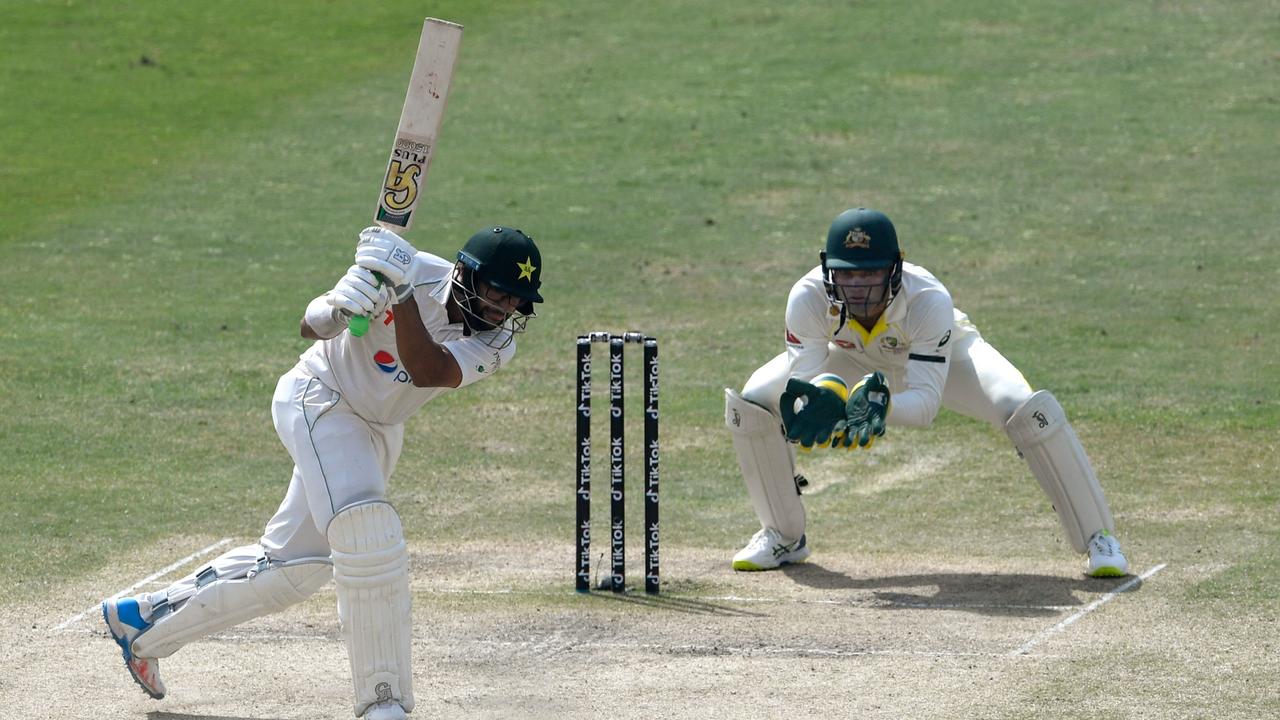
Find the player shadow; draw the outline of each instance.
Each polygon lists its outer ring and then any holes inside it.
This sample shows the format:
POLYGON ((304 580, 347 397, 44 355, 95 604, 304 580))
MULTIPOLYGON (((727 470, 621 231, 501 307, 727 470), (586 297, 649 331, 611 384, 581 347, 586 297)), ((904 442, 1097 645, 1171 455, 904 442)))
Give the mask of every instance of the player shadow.
POLYGON ((869 590, 879 606, 888 609, 928 609, 957 610, 990 616, 1045 617, 1057 615, 1065 608, 1082 606, 1098 595, 1116 590, 1119 586, 1132 583, 1124 592, 1135 592, 1142 588, 1142 581, 1134 577, 1107 578, 1069 577, 1029 574, 949 573, 926 573, 879 577, 856 578, 825 568, 818 563, 809 562, 780 568, 789 578, 801 585, 828 590, 869 590))

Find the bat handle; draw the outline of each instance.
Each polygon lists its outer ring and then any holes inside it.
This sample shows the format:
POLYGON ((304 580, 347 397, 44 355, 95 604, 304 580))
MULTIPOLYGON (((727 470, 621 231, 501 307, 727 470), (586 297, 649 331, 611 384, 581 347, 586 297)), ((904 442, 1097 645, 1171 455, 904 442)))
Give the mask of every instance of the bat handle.
MULTIPOLYGON (((362 315, 351 316, 348 327, 351 336, 360 337, 364 335, 368 332, 370 325, 370 317, 362 315)), ((380 287, 386 284, 385 278, 379 273, 374 273, 380 287)))

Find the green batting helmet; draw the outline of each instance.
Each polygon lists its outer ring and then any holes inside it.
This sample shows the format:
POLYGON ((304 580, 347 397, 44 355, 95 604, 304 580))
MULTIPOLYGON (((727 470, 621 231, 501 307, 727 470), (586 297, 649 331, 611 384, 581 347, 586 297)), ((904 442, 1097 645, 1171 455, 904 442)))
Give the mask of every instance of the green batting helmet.
POLYGON ((544 302, 539 292, 542 261, 539 250, 533 240, 518 229, 495 226, 481 231, 472 236, 458 253, 458 260, 471 271, 473 277, 482 280, 497 289, 531 302, 544 302))
POLYGON ((873 270, 892 267, 900 261, 901 255, 894 226, 887 216, 878 211, 865 208, 854 208, 842 212, 832 223, 828 231, 825 249, 825 268, 832 269, 873 270))

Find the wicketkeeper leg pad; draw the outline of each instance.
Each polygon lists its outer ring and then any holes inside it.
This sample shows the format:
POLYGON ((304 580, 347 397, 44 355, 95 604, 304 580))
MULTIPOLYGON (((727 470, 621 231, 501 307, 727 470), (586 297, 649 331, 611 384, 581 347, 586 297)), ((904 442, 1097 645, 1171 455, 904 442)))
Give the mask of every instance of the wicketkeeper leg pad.
POLYGON ((374 703, 397 700, 406 712, 413 708, 411 660, 411 600, 408 575, 408 557, 400 519, 394 508, 385 501, 371 501, 351 505, 340 509, 328 525, 327 534, 332 550, 339 611, 353 676, 355 714, 360 717, 374 703))
POLYGON ((780 418, 764 408, 746 400, 733 390, 726 388, 725 422, 732 435, 735 451, 752 504, 763 526, 777 531, 787 543, 797 542, 805 532, 806 520, 805 509, 795 482, 794 453, 784 434, 780 418))
POLYGON ((1058 401, 1047 391, 1041 390, 1036 392, 1014 411, 1005 426, 1005 431, 1050 499, 1072 546, 1078 552, 1086 552, 1088 539, 1099 530, 1114 532, 1114 519, 1087 455, 1058 401))
POLYGON ((218 577, 215 572, 198 573, 195 592, 173 610, 161 609, 153 625, 134 640, 130 649, 139 657, 154 658, 168 657, 187 643, 234 626, 251 619, 279 611, 304 600, 325 584, 332 576, 332 567, 328 558, 305 558, 284 562, 271 561, 264 557, 237 577, 218 577))

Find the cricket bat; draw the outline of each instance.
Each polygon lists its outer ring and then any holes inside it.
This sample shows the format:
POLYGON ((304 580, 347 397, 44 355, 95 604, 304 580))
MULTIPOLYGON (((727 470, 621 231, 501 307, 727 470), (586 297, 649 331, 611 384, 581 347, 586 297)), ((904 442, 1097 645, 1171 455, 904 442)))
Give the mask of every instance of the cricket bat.
MULTIPOLYGON (((406 96, 376 208, 374 222, 401 235, 412 227, 425 186, 427 175, 443 119, 463 31, 462 25, 434 18, 425 18, 406 96)), ((348 329, 353 336, 361 336, 367 332, 370 320, 362 315, 350 318, 348 329)))

